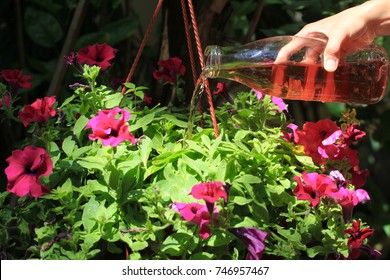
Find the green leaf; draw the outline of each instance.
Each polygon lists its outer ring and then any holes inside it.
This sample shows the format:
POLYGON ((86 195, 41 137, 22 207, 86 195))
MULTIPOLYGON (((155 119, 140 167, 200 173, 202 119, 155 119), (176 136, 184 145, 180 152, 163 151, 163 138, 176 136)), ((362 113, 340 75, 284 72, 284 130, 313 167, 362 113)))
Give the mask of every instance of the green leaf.
POLYGON ((130 126, 130 131, 134 131, 142 127, 143 129, 154 120, 154 113, 151 113, 144 116, 137 120, 136 121, 135 123, 130 126))
POLYGON ((140 153, 141 160, 146 170, 147 167, 147 163, 149 158, 149 156, 152 150, 152 142, 150 138, 146 137, 147 138, 143 138, 141 144, 139 145, 140 153))
POLYGON ((244 139, 249 133, 250 135, 250 131, 242 130, 238 130, 234 137, 235 142, 236 141, 240 141, 244 139))
POLYGON ((207 240, 206 242, 207 246, 216 247, 225 245, 229 244, 232 240, 233 239, 232 235, 228 234, 224 232, 216 232, 218 233, 213 233, 207 240))
POLYGON ((215 259, 216 256, 214 254, 206 252, 199 252, 201 253, 196 253, 191 255, 190 260, 210 260, 215 259))
POLYGON ((103 171, 107 164, 107 159, 103 157, 99 156, 87 156, 82 159, 78 161, 77 162, 83 167, 89 169, 96 169, 102 171, 103 171))
POLYGON ((244 217, 243 220, 240 216, 240 222, 236 224, 232 224, 233 227, 258 227, 258 221, 254 220, 252 217, 244 217))
POLYGON ((120 161, 117 166, 118 169, 132 169, 135 167, 139 166, 141 162, 140 156, 137 151, 137 153, 131 153, 124 161, 120 161))
POLYGON ((284 237, 291 242, 301 243, 301 235, 296 230, 292 229, 285 229, 279 228, 278 231, 279 234, 284 237))
POLYGON ((237 182, 245 184, 256 184, 261 182, 261 179, 259 177, 248 174, 246 174, 236 179, 236 183, 237 182))
POLYGON ((209 153, 209 157, 212 158, 213 158, 216 151, 221 142, 223 136, 222 132, 221 135, 213 141, 212 145, 210 146, 209 153))
POLYGON ((242 205, 240 206, 245 205, 250 203, 254 200, 253 199, 249 199, 244 197, 239 196, 235 196, 230 199, 230 203, 231 202, 235 204, 242 205))
POLYGON ((73 130, 74 135, 76 136, 79 141, 80 141, 82 134, 82 132, 84 132, 86 126, 89 120, 88 118, 83 115, 81 115, 77 121, 75 123, 73 130))
POLYGON ((305 165, 313 165, 313 163, 312 158, 306 155, 295 155, 296 159, 300 162, 305 165))
POLYGON ((192 169, 198 174, 201 176, 202 176, 205 170, 205 164, 204 160, 200 159, 194 160, 184 154, 182 157, 182 160, 184 164, 185 164, 192 169))
POLYGON ((97 211, 100 205, 98 201, 95 200, 95 197, 93 197, 88 201, 90 202, 86 203, 84 208, 82 216, 82 220, 84 227, 87 232, 91 232, 94 227, 96 224, 96 217, 97 211))
POLYGON ((81 244, 81 247, 83 251, 87 251, 88 252, 93 246, 96 243, 101 239, 101 236, 99 232, 93 232, 86 234, 84 238, 84 244, 81 244))
POLYGON ((46 12, 27 7, 25 13, 24 19, 25 23, 26 31, 30 38, 36 43, 44 47, 50 48, 54 46, 63 36, 63 32, 60 24, 54 16, 46 12))
POLYGON ((66 155, 69 157, 71 156, 75 147, 75 141, 72 140, 72 136, 67 136, 69 137, 65 138, 62 144, 62 148, 66 155))
POLYGON ((307 249, 307 253, 309 258, 313 258, 317 256, 319 254, 325 254, 327 251, 324 247, 320 246, 315 246, 307 249))
POLYGON ((171 122, 177 126, 183 128, 187 128, 188 124, 188 123, 178 119, 176 116, 171 114, 172 115, 164 114, 161 116, 163 117, 171 122))
POLYGON ((190 243, 194 241, 193 235, 192 235, 185 233, 174 233, 170 235, 164 240, 164 241, 161 246, 161 251, 169 255, 174 256, 181 256, 189 244, 187 243, 190 243))
POLYGON ((57 162, 60 158, 61 157, 61 153, 59 148, 55 142, 50 142, 49 146, 49 150, 50 156, 52 160, 53 164, 53 166, 55 166, 57 162))
POLYGON ((123 97, 123 96, 120 91, 116 93, 112 93, 106 96, 103 101, 105 102, 105 108, 108 109, 116 107, 120 104, 123 97))
POLYGON ((91 146, 83 146, 85 147, 81 147, 74 150, 72 154, 72 157, 75 159, 79 158, 80 156, 87 152, 91 150, 91 146))
POLYGON ((80 187, 80 191, 86 196, 91 196, 91 194, 96 193, 106 193, 108 192, 108 188, 107 185, 103 185, 103 184, 96 180, 88 180, 86 186, 80 187))
POLYGON ((134 251, 140 251, 148 247, 148 242, 144 241, 135 241, 137 242, 133 242, 130 246, 130 248, 134 251))

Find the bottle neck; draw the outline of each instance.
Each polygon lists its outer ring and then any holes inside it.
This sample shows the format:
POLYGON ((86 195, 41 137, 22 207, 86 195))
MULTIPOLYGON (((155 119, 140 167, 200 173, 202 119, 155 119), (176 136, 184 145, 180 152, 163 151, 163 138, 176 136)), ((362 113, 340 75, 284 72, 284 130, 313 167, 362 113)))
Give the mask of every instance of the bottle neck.
POLYGON ((221 49, 220 47, 215 45, 210 45, 212 46, 207 46, 204 53, 205 57, 205 66, 202 71, 202 74, 207 78, 214 78, 218 77, 220 69, 221 53, 221 49))

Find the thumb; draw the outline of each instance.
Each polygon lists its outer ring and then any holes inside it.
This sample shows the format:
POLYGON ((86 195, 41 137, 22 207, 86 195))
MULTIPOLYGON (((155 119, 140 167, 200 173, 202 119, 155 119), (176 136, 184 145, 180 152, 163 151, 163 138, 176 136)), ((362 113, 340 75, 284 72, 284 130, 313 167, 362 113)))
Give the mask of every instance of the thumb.
POLYGON ((336 43, 333 43, 329 40, 325 48, 324 53, 324 67, 326 71, 330 72, 334 72, 337 68, 339 63, 340 53, 340 45, 336 43))

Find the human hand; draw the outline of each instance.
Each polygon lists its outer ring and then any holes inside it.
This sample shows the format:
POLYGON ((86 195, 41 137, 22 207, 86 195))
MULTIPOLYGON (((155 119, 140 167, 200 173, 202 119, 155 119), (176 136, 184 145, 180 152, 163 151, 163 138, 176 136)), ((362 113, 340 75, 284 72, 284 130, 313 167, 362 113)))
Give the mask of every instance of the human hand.
MULTIPOLYGON (((372 0, 359 5, 313 23, 308 24, 297 33, 296 36, 309 37, 325 40, 326 42, 324 49, 314 49, 306 55, 310 58, 313 53, 315 54, 323 50, 324 69, 331 72, 336 70, 340 61, 346 54, 353 53, 363 48, 373 41, 378 36, 390 34, 390 1, 386 0, 372 0)), ((305 46, 293 41, 282 49, 279 54, 276 63, 281 62, 287 58, 292 53, 305 46)))

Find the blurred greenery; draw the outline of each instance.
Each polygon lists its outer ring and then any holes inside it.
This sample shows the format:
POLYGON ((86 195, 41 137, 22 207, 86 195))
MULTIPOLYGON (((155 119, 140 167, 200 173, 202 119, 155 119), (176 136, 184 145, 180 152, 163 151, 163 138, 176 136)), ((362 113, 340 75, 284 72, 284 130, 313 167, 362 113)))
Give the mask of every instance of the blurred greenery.
MULTIPOLYGON (((138 0, 67 0, 63 1, 47 0, 1 0, 0 5, 0 69, 22 69, 24 74, 32 75, 33 88, 28 90, 28 94, 22 91, 20 102, 31 103, 38 97, 56 94, 59 101, 66 99, 69 93, 67 85, 75 80, 70 71, 65 71, 59 92, 51 92, 54 75, 59 71, 58 66, 62 60, 63 51, 75 51, 89 44, 106 42, 118 50, 114 65, 108 74, 112 77, 123 78, 127 75, 147 27, 143 22, 149 22, 157 1, 141 4, 143 9, 134 9, 144 1, 138 0)), ((220 44, 244 43, 247 39, 254 40, 272 36, 297 33, 306 23, 318 20, 364 2, 360 0, 321 0, 317 1, 301 0, 228 0, 224 5, 227 16, 223 24, 217 25, 223 35, 217 38, 220 44), (253 34, 248 34, 257 11, 261 12, 253 34)), ((359 213, 376 231, 374 244, 381 250, 385 258, 390 258, 390 187, 390 173, 387 168, 390 164, 390 95, 388 86, 385 98, 377 104, 364 107, 356 107, 357 117, 361 122, 360 128, 367 133, 367 137, 359 146, 361 168, 368 168, 370 172, 369 180, 365 187, 375 202, 359 207, 359 213)), ((153 80, 152 73, 158 59, 162 56, 163 34, 163 21, 161 16, 154 27, 155 33, 143 53, 132 83, 148 86, 155 101, 163 103, 167 100, 156 98, 162 86, 153 80)), ((314 121, 325 116, 337 119, 341 117, 341 112, 349 105, 337 104, 325 104, 305 102, 289 102, 291 112, 297 122, 314 121)), ((23 138, 23 129, 19 127, 8 127, 4 124, 0 124, 1 133, 0 166, 3 171, 6 165, 4 159, 8 157, 13 149, 23 138)), ((184 34, 176 39, 178 47, 170 46, 169 55, 188 58, 184 34)), ((193 1, 199 16, 211 6, 211 2, 225 3, 225 1, 193 1)), ((176 35, 182 26, 182 14, 169 13, 169 17, 180 21, 167 32, 176 35)), ((165 1, 162 16, 173 5, 177 5, 179 12, 180 0, 165 1)), ((390 52, 390 36, 375 40, 390 52)), ((2 171, 0 177, 1 188, 5 188, 6 182, 2 171)), ((188 84, 192 83, 189 75, 188 84)), ((187 95, 192 95, 190 90, 187 95)))

